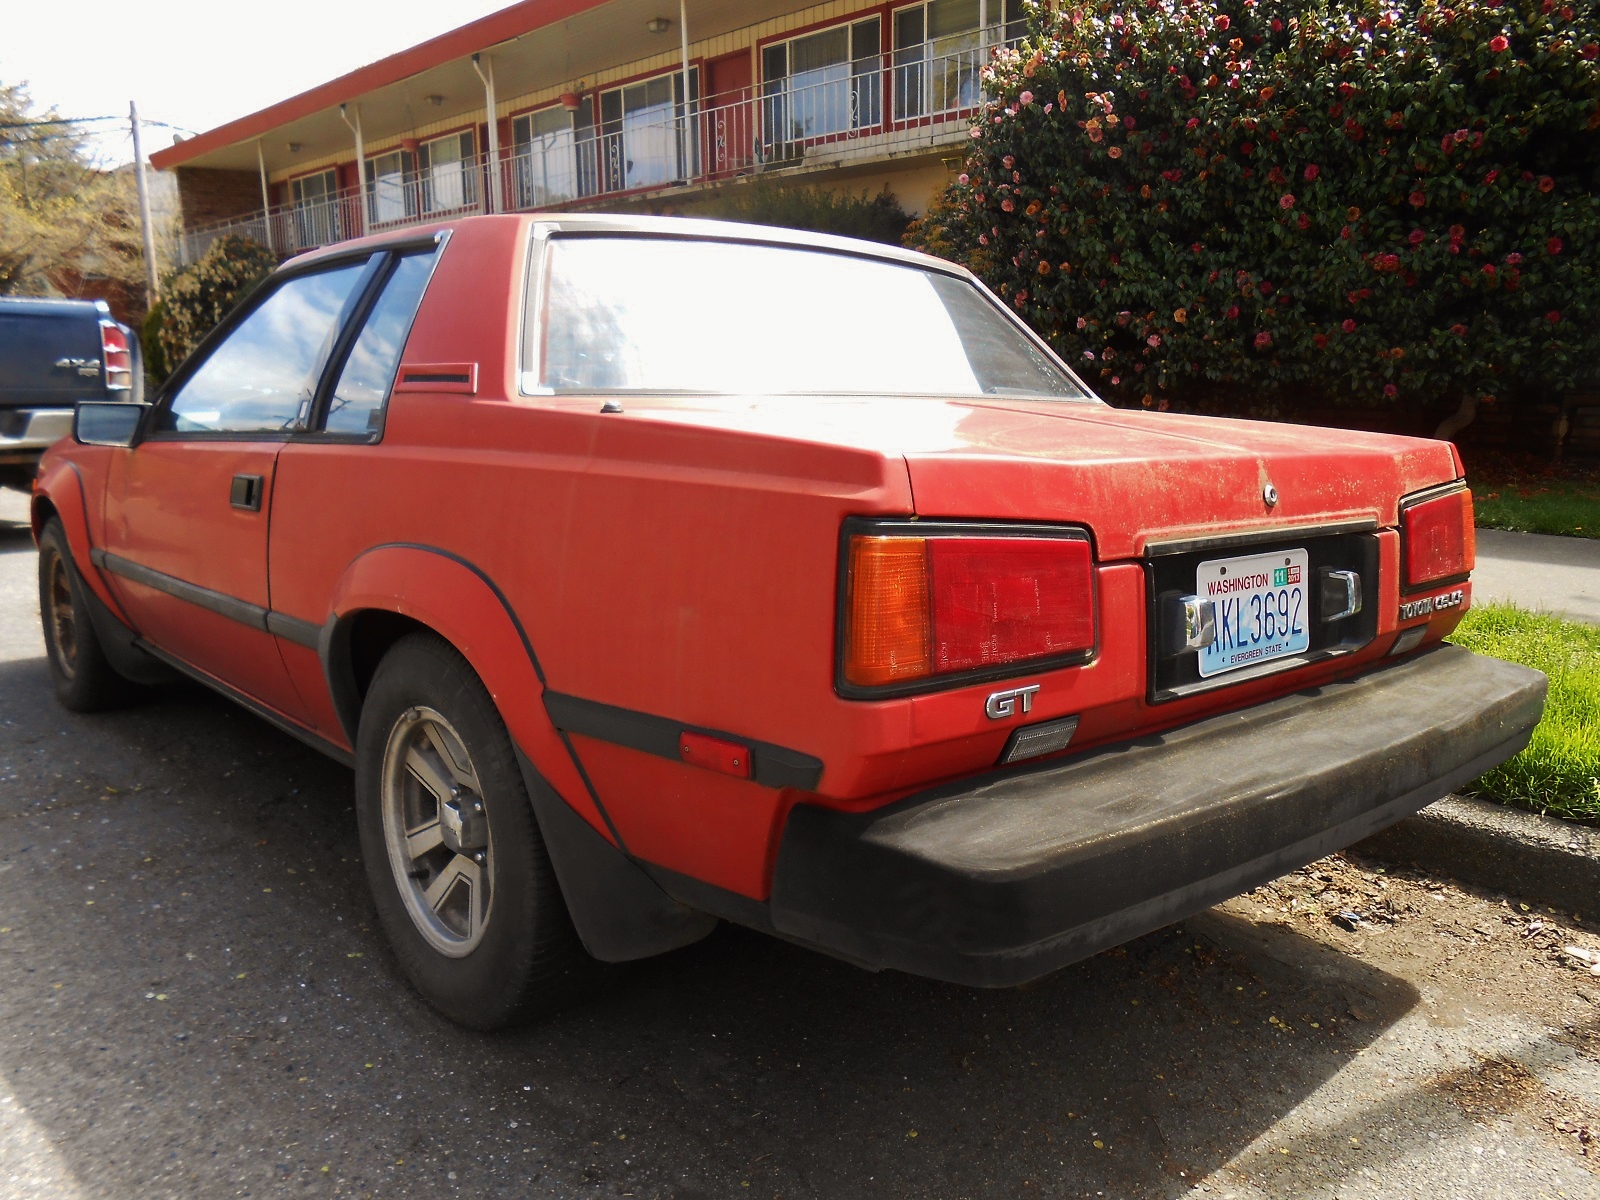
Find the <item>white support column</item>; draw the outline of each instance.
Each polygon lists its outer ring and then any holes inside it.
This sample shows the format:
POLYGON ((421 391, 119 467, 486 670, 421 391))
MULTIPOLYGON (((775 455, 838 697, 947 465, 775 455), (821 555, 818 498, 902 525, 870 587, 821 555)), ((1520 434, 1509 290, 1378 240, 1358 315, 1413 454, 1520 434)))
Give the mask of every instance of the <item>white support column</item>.
POLYGON ((685 115, 682 148, 686 178, 692 179, 694 174, 692 170, 696 148, 693 143, 693 115, 694 109, 691 90, 689 39, 686 9, 686 0, 680 0, 680 29, 682 72, 685 115))
POLYGON ((275 253, 274 237, 271 212, 269 183, 267 170, 264 160, 264 153, 261 141, 258 139, 256 144, 263 213, 265 243, 269 251, 275 253))
POLYGON ((367 209, 367 183, 366 179, 364 145, 359 106, 356 106, 355 121, 351 122, 345 104, 339 104, 339 115, 351 129, 354 135, 358 180, 358 210, 357 227, 359 236, 365 236, 368 224, 367 209))
POLYGON ((502 211, 501 167, 496 94, 492 57, 474 53, 471 62, 485 87, 487 118, 488 190, 488 212, 495 213, 502 211))

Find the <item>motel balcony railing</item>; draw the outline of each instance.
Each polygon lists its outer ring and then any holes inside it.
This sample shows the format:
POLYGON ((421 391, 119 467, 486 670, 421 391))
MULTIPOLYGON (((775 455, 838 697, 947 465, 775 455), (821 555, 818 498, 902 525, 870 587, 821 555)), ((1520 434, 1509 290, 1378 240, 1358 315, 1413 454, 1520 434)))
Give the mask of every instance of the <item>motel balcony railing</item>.
POLYGON ((869 161, 959 142, 982 102, 982 72, 1001 40, 999 30, 961 40, 970 43, 934 54, 935 43, 814 70, 700 101, 623 112, 619 119, 569 127, 503 148, 501 155, 434 163, 422 171, 408 154, 403 172, 367 178, 365 188, 350 188, 185 231, 181 245, 183 262, 192 264, 221 236, 244 235, 285 256, 359 236, 477 213, 555 210, 596 205, 607 200, 697 184, 709 184, 770 171, 819 169, 849 161, 869 161))

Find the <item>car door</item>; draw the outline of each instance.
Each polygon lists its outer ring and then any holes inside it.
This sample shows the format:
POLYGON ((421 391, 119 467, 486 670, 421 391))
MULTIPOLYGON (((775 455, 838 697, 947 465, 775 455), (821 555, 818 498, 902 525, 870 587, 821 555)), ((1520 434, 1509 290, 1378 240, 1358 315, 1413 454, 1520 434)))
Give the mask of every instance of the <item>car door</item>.
POLYGON ((304 723, 306 709, 287 672, 269 628, 268 539, 277 457, 288 439, 310 419, 312 400, 341 328, 350 317, 367 279, 369 255, 273 278, 181 368, 151 414, 150 432, 138 445, 117 453, 106 476, 104 565, 139 632, 157 649, 268 708, 304 723))

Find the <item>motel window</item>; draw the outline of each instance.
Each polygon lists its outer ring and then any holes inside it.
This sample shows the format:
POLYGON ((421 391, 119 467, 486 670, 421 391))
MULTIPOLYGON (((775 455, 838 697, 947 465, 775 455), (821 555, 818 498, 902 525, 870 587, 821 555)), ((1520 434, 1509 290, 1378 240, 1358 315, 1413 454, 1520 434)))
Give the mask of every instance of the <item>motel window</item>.
POLYGON ((512 184, 517 209, 539 209, 592 193, 593 189, 592 99, 584 96, 575 114, 558 105, 519 116, 512 121, 513 150, 512 184))
POLYGON ((894 116, 900 119, 975 107, 981 100, 980 74, 995 44, 1019 40, 1027 30, 1021 0, 930 0, 894 12, 894 116))
MULTIPOLYGON (((698 174, 698 144, 690 120, 686 119, 681 70, 607 91, 601 94, 601 161, 606 191, 614 191, 659 186, 698 174)), ((691 104, 699 99, 698 69, 690 70, 691 104)))
POLYGON ((475 139, 472 131, 466 131, 426 141, 420 146, 417 157, 421 212, 430 213, 448 212, 475 207, 478 201, 478 183, 475 165, 475 139))
POLYGON ((764 47, 762 55, 764 118, 767 144, 773 146, 875 126, 881 121, 881 96, 879 84, 880 19, 876 17, 838 26, 764 47))
POLYGON ((341 241, 337 188, 337 174, 333 168, 291 180, 291 189, 297 245, 305 249, 341 241))
POLYGON ((368 158, 366 165, 368 220, 373 226, 404 220, 417 214, 417 199, 413 185, 415 166, 412 155, 402 149, 368 158))

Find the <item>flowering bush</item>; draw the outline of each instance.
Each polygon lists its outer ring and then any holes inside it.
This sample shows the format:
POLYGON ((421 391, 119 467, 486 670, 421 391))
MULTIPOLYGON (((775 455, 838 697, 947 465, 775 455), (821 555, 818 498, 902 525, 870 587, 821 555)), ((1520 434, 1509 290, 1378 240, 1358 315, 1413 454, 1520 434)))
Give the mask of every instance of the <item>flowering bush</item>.
POLYGON ((962 173, 907 237, 915 245, 968 263, 1112 400, 1153 406, 1257 403, 1268 410, 1332 402, 1425 402, 1566 387, 1600 360, 1600 16, 1595 5, 1546 0, 1465 0, 1400 3, 1150 0, 1035 9, 1024 44, 996 53, 962 173))
POLYGON ((230 234, 216 239, 194 265, 176 274, 166 285, 161 305, 160 325, 157 334, 161 365, 168 372, 177 368, 203 337, 275 268, 278 259, 264 246, 248 238, 230 234))

